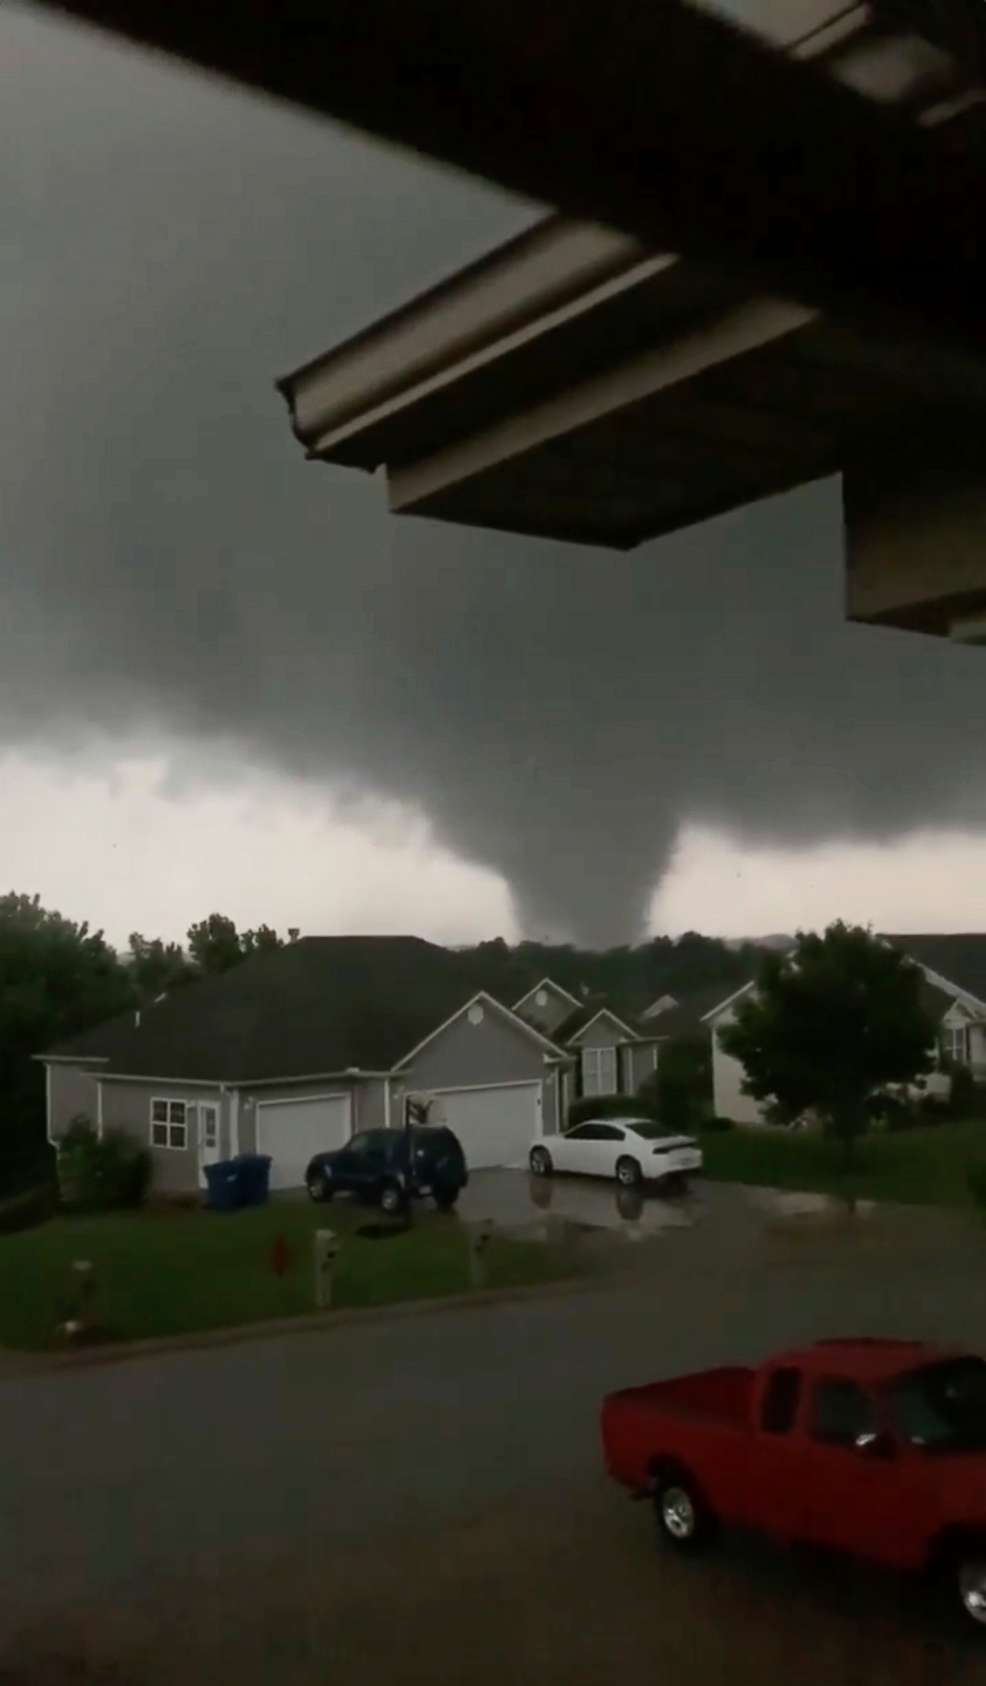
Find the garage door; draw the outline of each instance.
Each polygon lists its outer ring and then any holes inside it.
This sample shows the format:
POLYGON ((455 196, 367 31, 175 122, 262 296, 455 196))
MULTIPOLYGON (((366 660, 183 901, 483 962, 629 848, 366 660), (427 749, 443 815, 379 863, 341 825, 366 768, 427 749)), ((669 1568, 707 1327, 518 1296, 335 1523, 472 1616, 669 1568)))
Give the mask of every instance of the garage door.
POLYGON ((540 1082, 485 1088, 440 1091, 446 1122, 460 1140, 470 1169, 526 1164, 532 1140, 540 1131, 540 1082))
POLYGON ((351 1098, 344 1094, 299 1100, 258 1103, 257 1109, 258 1151, 272 1157, 270 1185, 273 1190, 300 1187, 304 1182, 307 1165, 314 1154, 338 1148, 350 1137, 351 1098))

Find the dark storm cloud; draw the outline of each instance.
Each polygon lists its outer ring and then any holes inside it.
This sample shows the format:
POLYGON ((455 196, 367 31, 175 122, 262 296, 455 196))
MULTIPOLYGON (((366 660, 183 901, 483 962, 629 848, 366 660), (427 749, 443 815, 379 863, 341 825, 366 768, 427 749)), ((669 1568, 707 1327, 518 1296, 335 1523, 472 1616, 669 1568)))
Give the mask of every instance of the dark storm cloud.
POLYGON ((421 803, 445 842, 508 875, 526 927, 612 940, 631 933, 683 821, 697 821, 780 842, 894 834, 921 825, 986 822, 981 706, 986 667, 980 654, 843 624, 839 500, 829 484, 622 557, 388 518, 378 485, 302 462, 271 380, 530 218, 527 208, 323 126, 181 74, 29 14, 7 13, 0 26, 8 79, 2 176, 3 314, 13 358, 2 387, 4 462, 0 726, 9 744, 84 744, 99 731, 135 737, 163 727, 189 738, 234 740, 243 762, 421 803))

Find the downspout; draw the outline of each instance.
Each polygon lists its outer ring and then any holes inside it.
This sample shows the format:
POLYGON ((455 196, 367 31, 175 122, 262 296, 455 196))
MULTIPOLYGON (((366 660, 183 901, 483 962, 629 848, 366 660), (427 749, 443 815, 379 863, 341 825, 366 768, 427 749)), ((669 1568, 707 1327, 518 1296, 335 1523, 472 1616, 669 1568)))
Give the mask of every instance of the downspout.
POLYGON ((391 1099, 390 1078, 389 1076, 384 1079, 384 1108, 385 1128, 391 1129, 391 1099))

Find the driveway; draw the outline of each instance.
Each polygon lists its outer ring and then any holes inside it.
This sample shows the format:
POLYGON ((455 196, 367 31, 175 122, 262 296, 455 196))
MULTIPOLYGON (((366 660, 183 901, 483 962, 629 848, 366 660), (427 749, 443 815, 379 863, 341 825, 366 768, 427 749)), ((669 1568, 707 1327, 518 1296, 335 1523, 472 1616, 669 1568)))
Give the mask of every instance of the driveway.
POLYGON ((292 1686, 377 1680, 591 1686, 619 1674, 709 1686, 729 1678, 815 1686, 967 1681, 986 1678, 986 1654, 944 1640, 890 1582, 858 1571, 836 1573, 739 1541, 707 1561, 683 1563, 654 1554, 646 1507, 631 1505, 601 1474, 595 1425, 599 1397, 607 1388, 702 1365, 759 1356, 778 1345, 841 1331, 927 1334, 986 1346, 986 1242, 976 1226, 917 1218, 886 1231, 871 1217, 838 1232, 804 1226, 804 1215, 763 1221, 735 1191, 715 1189, 702 1220, 635 1251, 636 1272, 569 1294, 456 1310, 50 1376, 0 1381, 4 1455, 0 1470, 0 1678, 6 1684, 105 1679, 140 1686, 230 1678, 292 1686))

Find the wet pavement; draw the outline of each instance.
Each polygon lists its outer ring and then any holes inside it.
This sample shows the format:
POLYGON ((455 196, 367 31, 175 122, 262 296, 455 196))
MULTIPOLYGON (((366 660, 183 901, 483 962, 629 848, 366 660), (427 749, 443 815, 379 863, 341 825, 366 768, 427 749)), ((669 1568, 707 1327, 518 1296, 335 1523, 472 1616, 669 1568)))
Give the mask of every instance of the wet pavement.
MULTIPOLYGON (((916 1334, 986 1348, 986 1230, 972 1221, 925 1209, 864 1209, 726 1185, 700 1184, 682 1203, 646 1200, 640 1215, 621 1213, 611 1185, 555 1181, 547 1210, 621 1247, 632 1268, 567 1294, 468 1307, 84 1371, 1 1382, 0 1679, 6 1685, 70 1682, 276 1682, 281 1686, 372 1681, 587 1686, 620 1676, 708 1686, 746 1680, 767 1686, 949 1686, 986 1680, 986 1643, 956 1642, 897 1581, 848 1566, 824 1565, 747 1540, 732 1540, 709 1558, 684 1563, 654 1550, 646 1505, 632 1505, 604 1478, 598 1450, 597 1403, 607 1389, 707 1365, 755 1360, 780 1347, 838 1333, 916 1334), (621 1243, 642 1225, 640 1245, 621 1243)), ((474 1178, 464 1216, 497 1216, 504 1225, 544 1222, 523 1174, 489 1173, 474 1178)))

